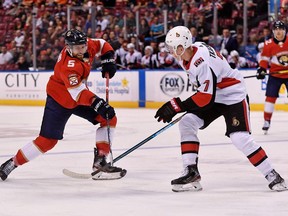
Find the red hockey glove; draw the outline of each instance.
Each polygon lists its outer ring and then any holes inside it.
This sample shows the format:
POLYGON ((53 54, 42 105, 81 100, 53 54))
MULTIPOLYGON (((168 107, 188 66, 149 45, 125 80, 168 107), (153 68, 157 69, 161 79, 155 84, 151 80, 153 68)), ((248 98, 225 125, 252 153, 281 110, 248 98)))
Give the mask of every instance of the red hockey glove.
POLYGON ((92 108, 105 119, 108 117, 108 119, 112 119, 115 115, 115 113, 114 108, 109 105, 104 99, 97 97, 95 97, 95 99, 93 103, 91 105, 92 108))
POLYGON ((166 103, 160 108, 159 108, 154 117, 155 118, 156 118, 158 122, 163 121, 164 123, 169 122, 167 123, 171 122, 172 118, 178 113, 183 112, 185 111, 181 101, 179 97, 175 98, 173 98, 173 99, 166 103))

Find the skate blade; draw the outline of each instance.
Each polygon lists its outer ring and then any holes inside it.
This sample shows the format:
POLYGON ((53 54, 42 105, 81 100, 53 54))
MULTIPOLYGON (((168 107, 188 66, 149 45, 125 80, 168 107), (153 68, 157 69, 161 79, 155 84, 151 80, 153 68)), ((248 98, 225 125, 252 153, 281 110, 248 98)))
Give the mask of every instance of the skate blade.
POLYGON ((172 191, 174 192, 178 192, 193 191, 201 191, 203 189, 200 183, 201 182, 191 182, 193 183, 183 184, 178 184, 172 185, 172 191))
POLYGON ((274 185, 271 190, 275 191, 280 192, 288 190, 288 189, 285 183, 281 183, 274 185))
POLYGON ((93 176, 92 177, 93 180, 110 180, 119 179, 125 176, 127 172, 126 170, 122 170, 121 172, 107 173, 109 172, 102 172, 102 171, 98 173, 93 176))
POLYGON ((268 134, 268 130, 262 130, 264 131, 264 135, 267 135, 268 134))

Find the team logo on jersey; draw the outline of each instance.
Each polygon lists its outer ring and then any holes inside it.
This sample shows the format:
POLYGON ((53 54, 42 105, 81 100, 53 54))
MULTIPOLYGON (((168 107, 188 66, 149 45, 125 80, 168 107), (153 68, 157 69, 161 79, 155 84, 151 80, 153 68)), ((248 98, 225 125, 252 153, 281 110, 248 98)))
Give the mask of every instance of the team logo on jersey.
POLYGON ((78 83, 77 75, 75 74, 71 74, 73 75, 69 75, 68 80, 69 78, 69 82, 71 86, 77 85, 78 83))
POLYGON ((201 57, 197 59, 194 63, 195 67, 198 67, 203 61, 204 63, 204 59, 201 57))
POLYGON ((179 75, 175 73, 169 73, 162 77, 162 78, 160 82, 160 87, 162 91, 165 95, 172 96, 178 96, 183 92, 185 85, 184 79, 179 75))
POLYGON ((232 120, 232 126, 235 127, 239 126, 240 123, 239 119, 238 121, 236 117, 233 117, 232 120))
POLYGON ((282 64, 284 66, 288 66, 288 55, 282 55, 277 57, 280 64, 282 64))

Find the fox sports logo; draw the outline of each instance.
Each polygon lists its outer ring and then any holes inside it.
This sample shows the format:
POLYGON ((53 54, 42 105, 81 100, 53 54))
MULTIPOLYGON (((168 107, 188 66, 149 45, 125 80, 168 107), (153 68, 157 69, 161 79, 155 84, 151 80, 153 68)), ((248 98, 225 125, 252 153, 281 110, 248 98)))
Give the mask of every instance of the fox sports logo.
POLYGON ((173 73, 169 73, 162 77, 162 78, 160 82, 160 87, 162 91, 165 95, 172 96, 178 96, 183 92, 185 85, 184 80, 180 75, 173 73))

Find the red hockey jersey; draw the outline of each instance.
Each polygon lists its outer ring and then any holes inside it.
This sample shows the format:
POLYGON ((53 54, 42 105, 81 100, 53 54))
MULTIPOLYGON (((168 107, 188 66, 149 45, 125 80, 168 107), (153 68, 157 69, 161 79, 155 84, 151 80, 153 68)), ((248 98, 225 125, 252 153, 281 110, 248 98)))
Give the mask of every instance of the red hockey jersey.
POLYGON ((266 70, 270 64, 270 71, 271 75, 275 77, 286 78, 288 78, 288 40, 287 35, 284 43, 280 42, 277 44, 273 39, 266 40, 264 46, 263 50, 261 54, 261 58, 259 63, 260 67, 266 68, 266 70), (287 74, 286 72, 281 74, 281 73, 277 74, 273 74, 271 73, 280 72, 282 71, 287 71, 287 74))
POLYGON ((61 105, 66 108, 70 109, 75 107, 78 105, 84 105, 88 106, 90 105, 95 94, 88 89, 86 82, 90 73, 92 63, 94 59, 95 55, 101 55, 113 49, 109 43, 102 39, 93 39, 87 38, 87 51, 90 57, 82 61, 82 60, 70 56, 65 47, 61 52, 59 56, 56 64, 54 68, 54 74, 50 78, 48 82, 46 91, 48 95, 49 95, 61 105))

